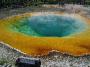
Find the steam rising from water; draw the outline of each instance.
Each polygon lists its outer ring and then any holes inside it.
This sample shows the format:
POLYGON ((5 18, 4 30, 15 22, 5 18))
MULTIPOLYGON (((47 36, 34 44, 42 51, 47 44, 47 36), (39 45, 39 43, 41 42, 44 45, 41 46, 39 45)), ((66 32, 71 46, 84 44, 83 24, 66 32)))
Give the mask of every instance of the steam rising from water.
POLYGON ((39 36, 43 36, 47 37, 48 36, 52 36, 61 37, 66 36, 80 32, 84 30, 86 26, 84 22, 77 18, 69 16, 68 14, 68 16, 62 15, 57 15, 50 14, 46 15, 43 15, 33 16, 24 20, 20 21, 18 24, 19 27, 15 29, 18 31, 28 35, 39 36))

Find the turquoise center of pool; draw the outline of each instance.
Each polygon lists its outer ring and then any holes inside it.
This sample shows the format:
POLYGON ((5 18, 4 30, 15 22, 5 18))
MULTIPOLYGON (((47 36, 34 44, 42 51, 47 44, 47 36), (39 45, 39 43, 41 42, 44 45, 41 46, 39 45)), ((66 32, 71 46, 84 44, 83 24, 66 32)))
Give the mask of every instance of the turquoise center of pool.
POLYGON ((78 33, 85 30, 86 26, 85 22, 77 18, 76 18, 69 16, 58 15, 54 15, 50 14, 51 15, 44 15, 34 16, 26 18, 23 19, 16 22, 17 23, 11 24, 12 29, 11 27, 12 31, 19 32, 26 35, 33 36, 37 36, 52 37, 62 37, 67 36, 78 33))

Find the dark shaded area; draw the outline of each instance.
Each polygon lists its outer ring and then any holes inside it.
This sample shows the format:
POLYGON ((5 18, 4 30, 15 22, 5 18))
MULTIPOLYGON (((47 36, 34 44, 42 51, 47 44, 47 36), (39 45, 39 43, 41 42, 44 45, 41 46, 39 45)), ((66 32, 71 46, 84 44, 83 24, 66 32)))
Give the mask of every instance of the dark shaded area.
POLYGON ((79 4, 86 5, 90 5, 90 0, 0 0, 0 8, 8 8, 6 7, 16 8, 30 6, 38 6, 44 4, 55 4, 64 5, 65 3, 68 4, 72 3, 75 4, 79 4))

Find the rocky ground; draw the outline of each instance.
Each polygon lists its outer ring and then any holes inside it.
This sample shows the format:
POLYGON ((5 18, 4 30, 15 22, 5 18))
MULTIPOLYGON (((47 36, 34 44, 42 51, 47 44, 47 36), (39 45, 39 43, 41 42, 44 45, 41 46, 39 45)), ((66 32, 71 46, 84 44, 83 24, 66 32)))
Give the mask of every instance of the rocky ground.
POLYGON ((0 43, 0 67, 15 67, 15 62, 18 57, 23 56, 24 56, 24 55, 17 51, 9 47, 4 44, 0 43))
MULTIPOLYGON (((90 55, 81 56, 79 57, 75 57, 70 55, 64 54, 57 52, 50 52, 47 56, 37 57, 40 58, 41 62, 42 62, 41 67, 90 67, 90 55)), ((0 19, 10 16, 24 13, 29 12, 35 11, 39 12, 37 11, 41 12, 40 11, 42 12, 45 11, 43 12, 47 11, 45 12, 50 11, 62 11, 70 13, 72 12, 73 13, 77 13, 76 10, 78 9, 79 12, 84 15, 90 18, 90 6, 88 7, 84 7, 80 5, 77 5, 73 6, 73 8, 72 7, 72 5, 67 5, 69 6, 68 8, 66 4, 66 6, 62 8, 61 7, 59 8, 57 7, 53 8, 49 7, 51 8, 46 8, 44 5, 44 8, 39 8, 38 10, 38 7, 32 8, 34 7, 29 8, 31 7, 21 8, 12 9, 8 8, 10 9, 4 8, 6 9, 0 9, 0 19), (73 10, 71 10, 72 8, 73 10)), ((10 47, 5 45, 4 43, 0 43, 0 67, 15 67, 15 62, 17 58, 23 56, 27 56, 18 51, 10 47)))
MULTIPOLYGON (((41 63, 41 67, 90 67, 90 55, 83 56, 79 57, 75 57, 70 55, 64 54, 57 52, 50 52, 47 56, 37 57, 35 58, 40 58, 42 65, 41 63)), ((26 56, 25 57, 27 56, 17 51, 12 48, 9 47, 4 44, 0 43, 0 67, 15 67, 15 63, 16 59, 22 56, 26 56)), ((28 57, 30 57, 29 55, 28 57)))
POLYGON ((90 6, 77 5, 69 4, 71 5, 66 4, 64 7, 60 7, 60 6, 53 7, 48 5, 48 7, 44 5, 45 6, 39 7, 40 6, 35 7, 31 7, 17 8, 12 8, 14 9, 8 8, 0 9, 0 19, 4 18, 9 16, 16 15, 28 12, 56 12, 57 11, 71 13, 81 13, 87 15, 89 18, 90 16, 90 6))

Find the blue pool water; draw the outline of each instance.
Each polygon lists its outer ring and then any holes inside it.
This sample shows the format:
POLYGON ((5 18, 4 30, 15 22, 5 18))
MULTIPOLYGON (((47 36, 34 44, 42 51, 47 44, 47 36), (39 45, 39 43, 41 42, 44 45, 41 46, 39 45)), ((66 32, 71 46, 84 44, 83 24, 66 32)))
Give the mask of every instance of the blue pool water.
POLYGON ((59 15, 61 16, 57 15, 38 15, 40 16, 35 16, 29 17, 23 20, 20 20, 16 25, 15 23, 13 27, 14 30, 22 33, 27 35, 34 36, 43 36, 47 37, 51 36, 54 37, 52 36, 57 37, 61 37, 66 36, 80 32, 84 30, 86 26, 84 22, 81 20, 73 17, 65 16, 59 15))

